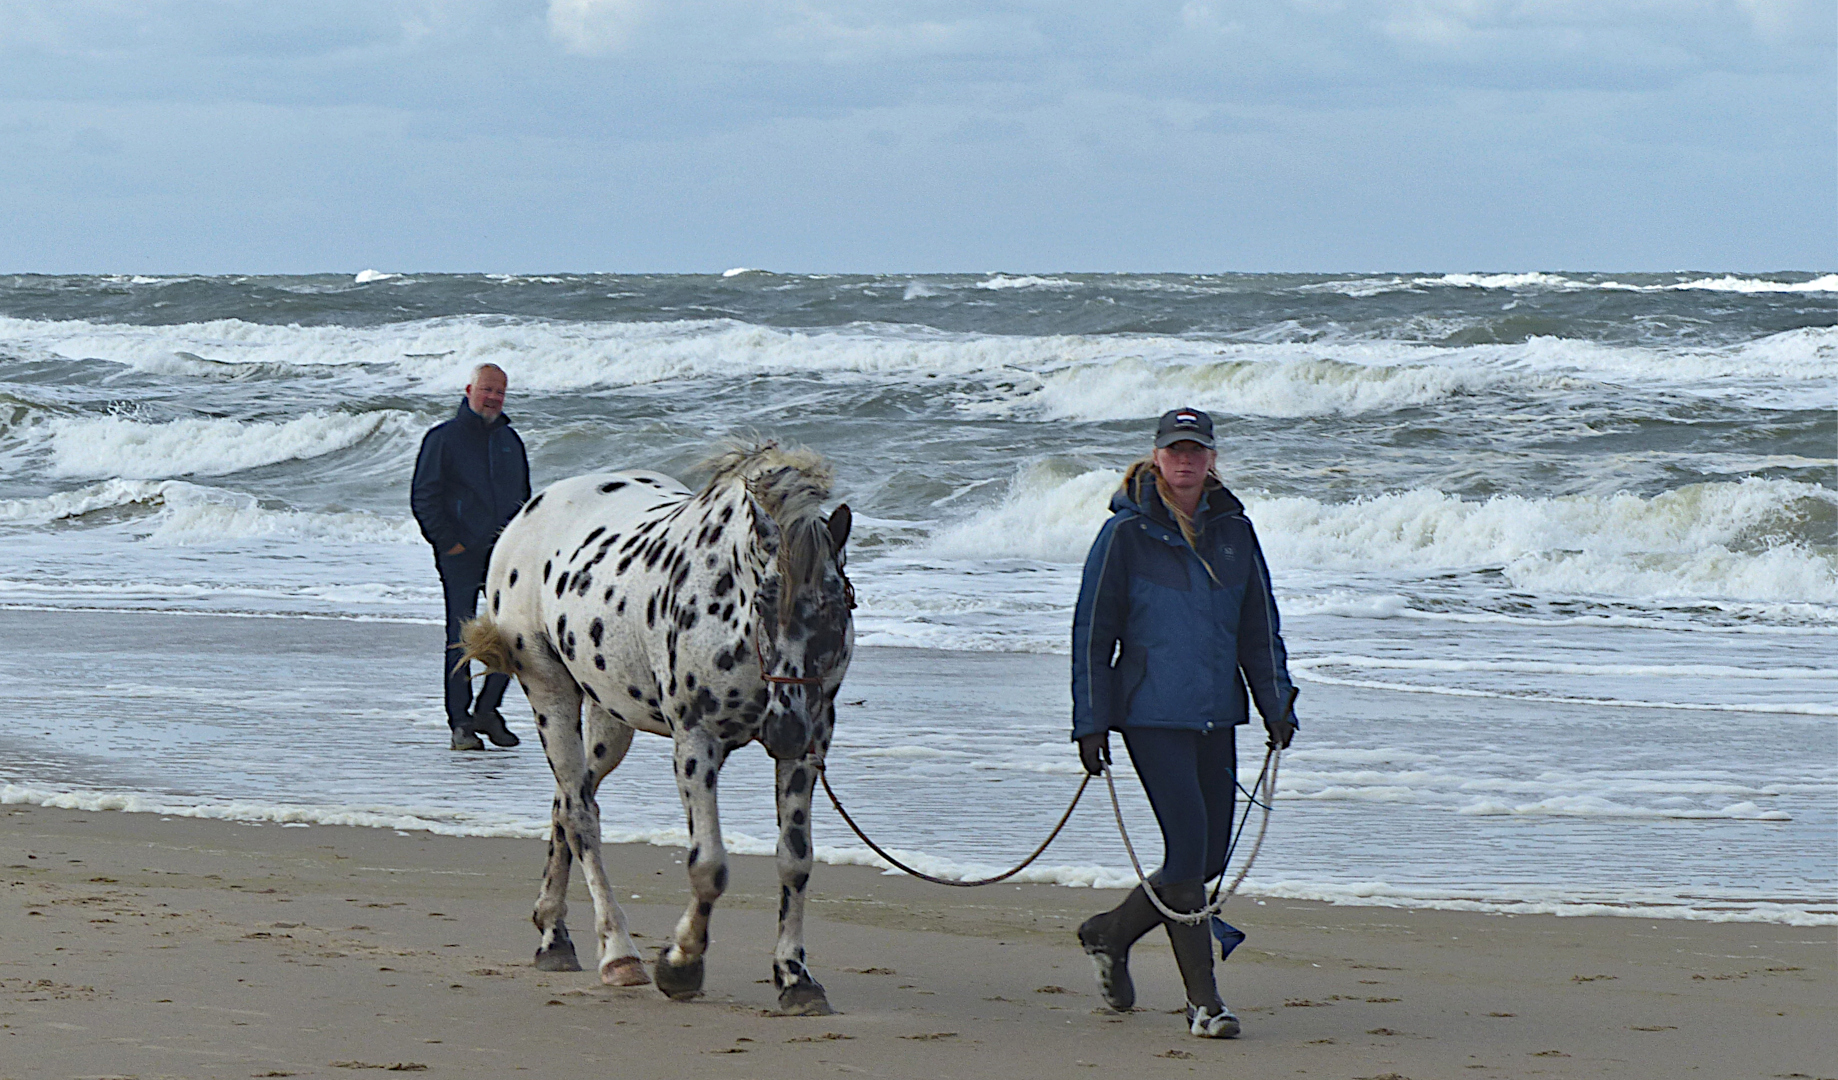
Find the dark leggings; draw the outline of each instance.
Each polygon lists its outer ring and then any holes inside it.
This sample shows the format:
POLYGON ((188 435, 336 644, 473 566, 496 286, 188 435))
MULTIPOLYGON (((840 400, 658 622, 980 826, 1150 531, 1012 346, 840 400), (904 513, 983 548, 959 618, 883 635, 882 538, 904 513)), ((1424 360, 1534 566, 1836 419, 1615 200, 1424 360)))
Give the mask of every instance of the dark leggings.
POLYGON ((1156 877, 1158 886, 1204 881, 1222 873, 1234 823, 1236 772, 1235 728, 1225 727, 1210 733, 1188 730, 1134 727, 1121 729, 1133 763, 1160 824, 1164 845, 1164 862, 1156 877))

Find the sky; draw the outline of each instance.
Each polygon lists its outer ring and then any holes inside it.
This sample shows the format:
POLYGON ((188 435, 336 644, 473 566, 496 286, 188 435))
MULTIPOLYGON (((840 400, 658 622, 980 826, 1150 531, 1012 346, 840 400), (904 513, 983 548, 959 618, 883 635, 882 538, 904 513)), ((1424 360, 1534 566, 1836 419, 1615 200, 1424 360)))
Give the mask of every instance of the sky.
POLYGON ((163 0, 0 0, 0 272, 247 273, 490 271, 712 272, 741 265, 787 272, 1589 270, 1832 270, 1838 263, 1838 14, 1826 0, 163 0))

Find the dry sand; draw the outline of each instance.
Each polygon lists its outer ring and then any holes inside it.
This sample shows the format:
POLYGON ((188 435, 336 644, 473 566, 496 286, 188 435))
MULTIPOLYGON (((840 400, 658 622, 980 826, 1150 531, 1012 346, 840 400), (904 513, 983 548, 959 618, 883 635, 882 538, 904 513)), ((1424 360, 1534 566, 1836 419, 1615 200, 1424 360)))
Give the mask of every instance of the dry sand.
MULTIPOLYGON (((354 1077, 396 1070, 438 1076, 771 1077, 842 1074, 899 1077, 1229 1076, 1334 1078, 1641 1077, 1838 1077, 1838 949, 1833 928, 1470 914, 1245 900, 1228 913, 1251 937, 1222 970, 1224 994, 1245 1020, 1242 1039, 1207 1043, 1184 1034, 1178 978, 1159 932, 1136 952, 1141 1008, 1127 1016, 1103 1010, 1070 928, 1118 894, 1045 886, 950 890, 855 867, 817 867, 808 946, 839 1016, 775 1018, 768 976, 777 882, 769 859, 737 857, 731 890, 716 914, 706 997, 674 1004, 652 989, 603 989, 592 973, 546 974, 528 966, 536 937, 528 921, 544 845, 528 840, 448 838, 339 827, 285 828, 128 814, 5 807, 0 830, 0 1077, 354 1077)), ((609 849, 612 871, 646 949, 663 942, 686 894, 678 851, 633 845, 609 849)), ((590 906, 577 881, 573 923, 586 955, 590 906)))

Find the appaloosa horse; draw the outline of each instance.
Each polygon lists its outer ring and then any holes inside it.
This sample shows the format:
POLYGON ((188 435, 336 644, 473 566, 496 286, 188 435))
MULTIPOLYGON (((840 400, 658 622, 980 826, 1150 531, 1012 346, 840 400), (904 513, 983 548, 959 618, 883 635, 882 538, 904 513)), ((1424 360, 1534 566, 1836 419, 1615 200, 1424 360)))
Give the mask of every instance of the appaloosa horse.
POLYGON ((486 579, 487 613, 465 629, 466 656, 520 679, 556 782, 548 860, 533 917, 541 935, 535 966, 544 970, 580 970, 563 918, 571 863, 579 858, 595 905, 602 981, 617 986, 650 981, 604 870, 596 789, 626 754, 635 730, 669 736, 690 838, 686 862, 693 898, 656 962, 656 983, 672 999, 701 992, 710 913, 730 874, 717 812, 716 778, 728 754, 757 739, 775 760, 781 904, 772 974, 782 1012, 828 1014, 825 990, 806 967, 802 916, 812 857, 810 810, 813 787, 833 733, 833 704, 851 658, 853 596, 843 568, 851 515, 846 504, 825 519, 820 505, 830 492, 830 470, 816 454, 765 443, 714 458, 714 475, 699 494, 662 475, 645 471, 576 477, 556 483, 533 498, 502 532, 486 579))

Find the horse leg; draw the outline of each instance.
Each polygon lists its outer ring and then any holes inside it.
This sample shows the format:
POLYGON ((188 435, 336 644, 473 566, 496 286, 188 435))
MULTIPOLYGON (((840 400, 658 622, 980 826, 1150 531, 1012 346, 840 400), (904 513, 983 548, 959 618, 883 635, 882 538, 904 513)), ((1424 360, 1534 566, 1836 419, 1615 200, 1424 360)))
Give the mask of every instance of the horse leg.
POLYGON ((708 943, 708 926, 714 903, 727 887, 729 871, 718 818, 716 780, 724 757, 718 741, 699 730, 678 731, 674 756, 679 791, 685 810, 691 840, 685 864, 694 897, 676 926, 671 944, 660 951, 656 967, 656 980, 660 990, 678 1001, 700 995, 704 976, 704 956, 708 943))
POLYGON ((601 781, 622 761, 633 739, 633 729, 614 719, 596 704, 587 706, 589 739, 593 740, 588 763, 589 777, 582 801, 584 824, 578 831, 580 859, 584 876, 596 908, 596 933, 600 947, 599 976, 605 985, 636 986, 651 981, 629 934, 624 913, 613 894, 604 867, 601 848, 600 817, 596 794, 601 781))
POLYGON ((573 860, 580 854, 581 818, 577 799, 584 790, 591 791, 583 758, 579 723, 582 693, 558 662, 541 663, 532 657, 520 677, 535 715, 538 733, 557 785, 553 800, 548 855, 542 886, 531 917, 541 935, 534 962, 539 971, 579 971, 581 966, 565 925, 566 897, 573 860))
POLYGON ((781 885, 778 938, 774 953, 773 982, 779 992, 779 1007, 782 1013, 798 1015, 828 1015, 832 1013, 823 986, 814 979, 806 965, 803 932, 806 891, 812 865, 811 803, 819 759, 811 753, 799 759, 776 762, 776 801, 780 832, 777 850, 777 864, 781 885))

